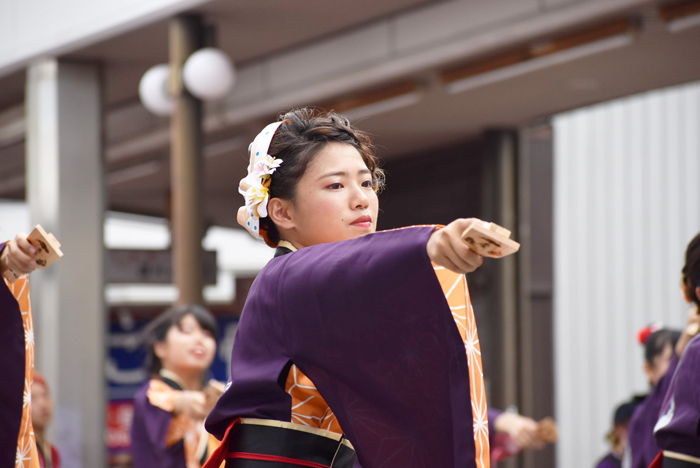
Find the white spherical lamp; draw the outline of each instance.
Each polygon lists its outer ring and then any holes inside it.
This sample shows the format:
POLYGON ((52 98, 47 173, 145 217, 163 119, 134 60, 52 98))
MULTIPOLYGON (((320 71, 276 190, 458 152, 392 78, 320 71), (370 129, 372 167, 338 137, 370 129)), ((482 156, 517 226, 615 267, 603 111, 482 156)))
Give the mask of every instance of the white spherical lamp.
POLYGON ((148 110, 152 113, 161 116, 167 116, 172 114, 174 107, 174 102, 168 91, 168 81, 170 73, 170 67, 166 64, 161 64, 153 67, 148 70, 141 79, 139 86, 139 94, 141 101, 148 110))
POLYGON ((232 63, 228 56, 220 50, 215 48, 203 48, 193 53, 184 64, 182 72, 182 77, 187 90, 194 96, 202 100, 209 101, 219 100, 223 98, 229 93, 235 82, 235 71, 232 63))

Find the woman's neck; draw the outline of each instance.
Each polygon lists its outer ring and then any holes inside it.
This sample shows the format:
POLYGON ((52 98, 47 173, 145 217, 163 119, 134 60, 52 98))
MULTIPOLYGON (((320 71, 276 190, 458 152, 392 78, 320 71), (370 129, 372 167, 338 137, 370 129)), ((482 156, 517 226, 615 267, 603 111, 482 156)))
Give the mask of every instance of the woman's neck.
POLYGON ((196 391, 202 390, 202 380, 203 374, 198 372, 187 372, 177 371, 170 369, 163 368, 160 372, 161 376, 172 380, 179 385, 185 390, 196 391))

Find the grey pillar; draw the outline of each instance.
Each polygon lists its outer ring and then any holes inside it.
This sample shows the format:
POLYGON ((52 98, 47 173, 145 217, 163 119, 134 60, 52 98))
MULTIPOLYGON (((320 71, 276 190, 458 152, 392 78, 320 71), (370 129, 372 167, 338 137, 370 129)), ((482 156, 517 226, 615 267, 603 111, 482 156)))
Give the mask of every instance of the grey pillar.
POLYGON ((169 48, 171 72, 170 90, 175 99, 175 108, 171 121, 171 180, 172 206, 171 228, 173 236, 173 262, 174 282, 179 290, 177 303, 202 304, 203 272, 203 251, 201 246, 204 230, 202 218, 203 198, 202 165, 202 103, 186 90, 182 81, 180 71, 188 57, 202 45, 203 30, 200 17, 191 15, 180 15, 170 20, 169 29, 169 48))
POLYGON ((101 148, 101 111, 99 70, 95 65, 68 63, 53 59, 48 59, 34 64, 28 69, 26 101, 27 131, 27 197, 33 224, 40 224, 62 243, 63 258, 46 270, 33 273, 30 280, 32 302, 35 320, 36 368, 46 376, 54 398, 54 419, 52 425, 52 436, 61 453, 62 465, 68 468, 98 468, 106 465, 105 438, 105 391, 104 366, 106 326, 103 296, 103 240, 104 190, 101 148))
MULTIPOLYGON (((488 270, 490 281, 490 301, 493 311, 498 317, 497 323, 501 334, 498 338, 500 359, 498 363, 499 387, 494 389, 495 400, 499 406, 516 405, 518 402, 518 364, 517 360, 518 342, 518 294, 517 271, 518 253, 497 261, 488 261, 484 263, 488 270)), ((483 203, 483 219, 496 223, 512 231, 512 237, 518 241, 517 178, 517 133, 509 130, 491 130, 486 133, 486 147, 484 164, 483 203)))
MULTIPOLYGON (((521 412, 538 420, 548 416, 554 416, 554 399, 553 282, 553 166, 552 129, 546 124, 537 124, 520 131, 519 166, 519 240, 522 244, 519 255, 520 321, 520 366, 521 372, 519 405, 521 412)), ((554 446, 549 446, 545 450, 524 452, 521 463, 522 468, 550 468, 555 466, 554 446)))
MULTIPOLYGON (((518 278, 518 253, 498 260, 485 260, 484 265, 488 279, 488 295, 489 309, 496 317, 496 345, 490 349, 497 349, 498 355, 495 364, 497 377, 492 390, 493 400, 488 404, 500 409, 519 404, 519 372, 518 353, 519 349, 518 278)), ((512 238, 519 241, 518 230, 517 184, 517 132, 507 129, 501 130, 488 130, 485 136, 486 144, 483 171, 483 181, 482 216, 485 220, 495 222, 512 232, 512 238)), ((499 467, 513 468, 517 465, 516 460, 511 459, 499 464, 499 467)))

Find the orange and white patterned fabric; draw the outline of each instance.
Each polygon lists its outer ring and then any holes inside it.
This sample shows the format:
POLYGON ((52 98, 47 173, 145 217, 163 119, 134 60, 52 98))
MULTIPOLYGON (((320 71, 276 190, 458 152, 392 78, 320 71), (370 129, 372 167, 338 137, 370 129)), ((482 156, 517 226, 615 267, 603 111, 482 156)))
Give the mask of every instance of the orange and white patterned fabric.
MULTIPOLYGON (((451 271, 440 266, 433 265, 435 272, 464 343, 469 367, 470 386, 476 454, 476 468, 490 468, 490 455, 487 409, 480 346, 474 313, 465 276, 451 271)), ((285 388, 292 398, 292 422, 341 434, 344 433, 335 416, 311 380, 300 371, 296 366, 292 365, 286 381, 285 388)))
POLYGON ((478 468, 490 468, 489 432, 481 352, 474 313, 470 298, 465 275, 459 274, 440 266, 433 265, 434 269, 442 288, 451 311, 464 343, 469 369, 471 402, 473 417, 473 430, 475 439, 476 457, 476 464, 478 468))
POLYGON ((298 369, 296 365, 292 365, 286 381, 285 390, 292 398, 292 417, 291 422, 316 428, 320 428, 335 433, 342 434, 343 432, 335 416, 311 380, 298 369))
POLYGON ((34 367, 34 336, 28 278, 25 274, 13 283, 9 283, 5 278, 5 284, 18 302, 23 324, 25 347, 25 377, 23 397, 23 410, 15 462, 15 468, 39 468, 39 460, 31 418, 31 389, 33 381, 34 367))

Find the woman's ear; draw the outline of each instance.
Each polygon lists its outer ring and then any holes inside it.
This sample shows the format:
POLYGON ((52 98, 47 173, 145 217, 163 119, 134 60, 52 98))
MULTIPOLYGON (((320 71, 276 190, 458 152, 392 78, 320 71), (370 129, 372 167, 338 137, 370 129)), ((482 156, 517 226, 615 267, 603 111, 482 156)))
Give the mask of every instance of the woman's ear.
POLYGON ((268 215, 277 227, 286 230, 292 229, 295 227, 295 223, 293 206, 290 201, 278 198, 273 198, 269 200, 267 209, 268 215))
POLYGON ((167 355, 167 345, 165 341, 165 340, 161 341, 157 341, 153 346, 154 354, 162 361, 167 355))

